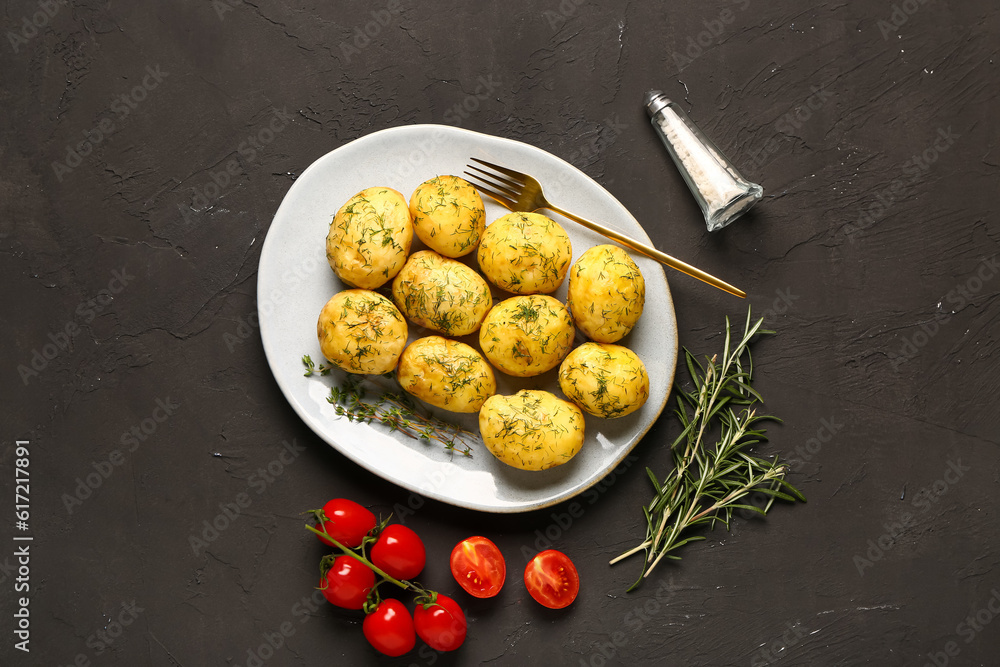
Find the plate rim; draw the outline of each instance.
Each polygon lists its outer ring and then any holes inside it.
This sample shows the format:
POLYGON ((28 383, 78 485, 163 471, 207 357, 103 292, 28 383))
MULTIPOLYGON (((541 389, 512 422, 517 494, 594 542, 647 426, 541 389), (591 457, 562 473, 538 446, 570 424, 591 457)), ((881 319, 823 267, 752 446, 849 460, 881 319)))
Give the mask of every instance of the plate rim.
POLYGON ((619 467, 622 461, 638 446, 661 416, 672 393, 680 349, 674 301, 664 267, 657 263, 657 269, 663 273, 666 295, 670 302, 669 323, 677 344, 675 353, 670 361, 667 376, 667 387, 661 404, 657 407, 656 416, 641 428, 630 447, 624 448, 603 473, 587 484, 572 488, 557 496, 526 505, 506 506, 484 505, 460 501, 446 496, 434 490, 421 489, 385 474, 353 456, 324 433, 314 428, 309 417, 290 391, 286 381, 276 370, 276 360, 272 358, 273 343, 264 324, 270 316, 263 312, 261 304, 268 302, 261 292, 260 267, 265 264, 265 258, 275 252, 270 233, 274 223, 288 203, 289 196, 306 174, 338 152, 361 140, 368 140, 379 135, 420 130, 451 132, 479 137, 516 145, 520 149, 528 149, 561 163, 561 167, 568 169, 599 187, 621 212, 636 223, 648 242, 652 242, 639 222, 621 202, 598 181, 562 158, 546 150, 522 141, 448 125, 420 123, 394 126, 373 131, 350 140, 316 158, 304 169, 285 193, 265 233, 256 274, 256 284, 258 331, 270 372, 283 396, 304 425, 329 446, 355 464, 384 480, 418 495, 464 509, 494 514, 518 514, 547 508, 569 500, 594 487, 619 467))

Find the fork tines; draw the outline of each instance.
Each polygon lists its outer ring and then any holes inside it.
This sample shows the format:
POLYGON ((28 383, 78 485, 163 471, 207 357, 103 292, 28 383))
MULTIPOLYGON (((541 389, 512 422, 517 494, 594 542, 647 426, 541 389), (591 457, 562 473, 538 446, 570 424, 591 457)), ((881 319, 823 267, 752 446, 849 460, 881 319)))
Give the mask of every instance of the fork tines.
MULTIPOLYGON (((475 158, 470 158, 471 161, 476 162, 493 170, 501 173, 515 180, 524 183, 527 175, 496 164, 475 158)), ((486 172, 470 165, 466 165, 471 168, 486 174, 491 175, 486 172)))
POLYGON ((474 162, 484 166, 493 172, 468 164, 465 174, 475 181, 469 181, 480 191, 512 211, 528 212, 546 209, 563 216, 634 251, 738 297, 746 298, 745 292, 705 272, 644 243, 634 240, 613 229, 563 210, 549 203, 543 194, 541 184, 532 176, 476 158, 470 158, 470 162, 474 162))
MULTIPOLYGON (((473 179, 472 184, 494 199, 508 208, 512 207, 518 196, 518 192, 521 188, 522 184, 510 179, 489 172, 469 164, 467 168, 477 172, 483 176, 466 171, 465 175, 473 179)), ((509 172, 511 170, 474 158, 468 159, 478 162, 503 173, 509 172)))

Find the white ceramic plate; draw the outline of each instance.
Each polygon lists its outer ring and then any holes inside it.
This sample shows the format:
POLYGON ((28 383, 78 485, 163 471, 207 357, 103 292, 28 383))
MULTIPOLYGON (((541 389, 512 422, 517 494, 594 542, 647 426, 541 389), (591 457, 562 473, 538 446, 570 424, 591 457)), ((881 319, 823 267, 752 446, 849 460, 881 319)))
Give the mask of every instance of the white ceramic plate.
MULTIPOLYGON (((296 179, 277 211, 262 248, 258 277, 258 313, 264 350, 277 383, 295 411, 314 432, 354 462, 376 474, 407 489, 447 503, 476 510, 501 513, 523 512, 555 504, 587 489, 616 467, 663 411, 673 380, 678 350, 675 314, 663 268, 654 261, 632 253, 646 280, 646 301, 643 315, 634 330, 621 342, 636 352, 646 365, 650 380, 650 396, 643 408, 624 418, 606 420, 586 415, 586 440, 580 453, 567 464, 541 472, 520 471, 497 461, 481 442, 475 443, 472 458, 448 452, 439 444, 416 441, 378 424, 355 423, 336 415, 328 399, 330 386, 344 376, 304 377, 300 357, 308 353, 317 363, 323 359, 315 333, 319 311, 331 296, 344 288, 325 259, 325 238, 335 213, 344 202, 363 188, 382 185, 397 189, 407 198, 420 183, 438 174, 462 174, 470 156, 483 159, 534 175, 554 203, 649 243, 648 237, 628 211, 606 190, 572 165, 538 148, 515 141, 446 126, 414 125, 377 131, 347 144, 318 159, 296 179)), ((510 394, 522 388, 545 388, 559 396, 557 369, 535 378, 513 378, 497 372, 499 393, 510 394)), ((587 249, 608 240, 552 213, 570 234, 575 260, 587 249)), ((437 411, 437 415, 478 433, 477 417, 437 411)), ((507 211, 485 196, 488 224, 507 211)), ((410 339, 432 333, 410 324, 410 339)), ((554 295, 565 302, 566 284, 554 295)), ((391 388, 395 380, 375 379, 391 388)), ((415 237, 414 250, 422 247, 415 237)))

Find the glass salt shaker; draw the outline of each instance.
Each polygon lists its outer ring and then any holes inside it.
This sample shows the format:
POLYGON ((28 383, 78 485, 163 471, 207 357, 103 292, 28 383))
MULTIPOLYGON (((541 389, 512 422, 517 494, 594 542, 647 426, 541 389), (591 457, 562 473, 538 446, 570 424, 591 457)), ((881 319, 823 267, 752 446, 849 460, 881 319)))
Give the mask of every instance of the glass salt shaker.
POLYGON ((748 181, 690 119, 684 111, 660 91, 647 92, 644 100, 651 122, 702 210, 708 230, 716 231, 728 225, 752 207, 762 196, 763 190, 760 185, 748 181))

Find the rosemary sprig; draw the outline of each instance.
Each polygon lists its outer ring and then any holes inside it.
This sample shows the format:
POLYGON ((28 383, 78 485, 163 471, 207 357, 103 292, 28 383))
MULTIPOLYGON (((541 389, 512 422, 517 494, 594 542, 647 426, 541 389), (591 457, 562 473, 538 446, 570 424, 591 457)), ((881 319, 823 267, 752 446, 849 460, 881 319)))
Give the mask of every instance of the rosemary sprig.
POLYGON ((655 491, 654 499, 644 509, 647 525, 646 538, 641 544, 612 560, 611 565, 643 550, 644 560, 641 575, 628 591, 636 589, 664 557, 679 560, 672 552, 689 542, 706 539, 701 535, 690 535, 684 531, 706 523, 713 529, 718 521, 728 528, 735 510, 746 510, 765 515, 776 499, 805 502, 804 496, 784 479, 788 468, 775 457, 771 460, 757 457, 745 451, 751 446, 766 439, 765 430, 756 426, 760 421, 780 419, 767 415, 758 415, 753 406, 763 399, 751 385, 753 366, 748 344, 755 335, 775 333, 761 328, 762 318, 753 324, 748 310, 744 333, 738 343, 733 346, 731 327, 727 316, 725 342, 721 361, 714 355, 704 366, 688 349, 684 349, 686 367, 695 387, 689 392, 677 390, 677 415, 684 429, 671 446, 675 466, 662 484, 648 467, 647 472, 655 491), (769 498, 762 508, 743 500, 751 493, 761 493, 769 498), (715 446, 707 444, 711 433, 719 433, 715 446))
MULTIPOLYGON (((361 377, 349 374, 343 386, 333 386, 327 401, 335 406, 335 413, 352 421, 370 423, 376 421, 389 427, 390 431, 397 431, 409 437, 429 442, 434 441, 443 444, 446 450, 458 452, 466 456, 473 455, 468 441, 477 439, 475 434, 459 426, 421 412, 407 396, 394 392, 385 392, 373 399, 367 400, 361 377)), ((331 369, 322 365, 315 367, 308 354, 301 358, 306 369, 305 375, 309 376, 316 372, 326 376, 331 369)))

